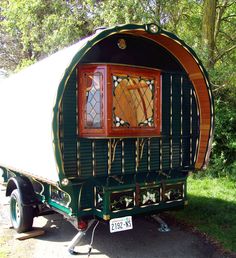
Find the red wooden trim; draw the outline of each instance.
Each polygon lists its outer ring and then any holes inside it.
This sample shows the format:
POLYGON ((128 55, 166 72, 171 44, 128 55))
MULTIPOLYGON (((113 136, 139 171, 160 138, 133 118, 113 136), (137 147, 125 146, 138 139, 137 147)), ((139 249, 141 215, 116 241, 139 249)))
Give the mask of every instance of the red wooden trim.
POLYGON ((79 125, 79 136, 88 135, 99 135, 104 136, 105 134, 105 122, 104 105, 103 100, 105 96, 104 91, 105 87, 104 86, 106 79, 105 81, 106 76, 104 67, 90 65, 92 66, 79 66, 78 69, 79 71, 77 80, 79 81, 78 92, 78 111, 79 119, 78 117, 79 125), (102 74, 101 93, 101 109, 102 113, 101 120, 101 128, 86 128, 84 122, 85 124, 85 113, 86 93, 86 77, 83 76, 87 73, 89 74, 93 74, 95 73, 98 72, 102 74))
POLYGON ((112 65, 103 65, 87 64, 78 66, 78 80, 79 84, 78 89, 78 105, 79 137, 114 137, 155 136, 160 135, 161 110, 160 103, 161 105, 160 93, 161 87, 160 76, 160 72, 156 70, 143 68, 136 68, 128 66, 112 65), (154 85, 155 88, 153 104, 154 108, 154 127, 142 128, 137 127, 121 128, 122 127, 117 128, 113 126, 113 119, 112 115, 113 103, 113 90, 112 75, 113 73, 119 75, 123 74, 125 75, 146 77, 154 80, 155 84, 154 85), (85 118, 85 108, 86 98, 85 100, 86 83, 84 77, 84 73, 94 73, 97 72, 101 72, 103 76, 103 80, 104 82, 101 87, 102 97, 102 119, 101 123, 103 128, 85 128, 84 124, 85 118))

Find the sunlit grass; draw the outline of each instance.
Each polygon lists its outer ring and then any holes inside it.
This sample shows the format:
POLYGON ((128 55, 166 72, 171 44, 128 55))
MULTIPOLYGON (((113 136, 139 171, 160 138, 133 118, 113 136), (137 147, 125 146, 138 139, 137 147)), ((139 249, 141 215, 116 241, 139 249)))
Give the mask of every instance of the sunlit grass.
POLYGON ((222 178, 213 179, 209 178, 205 178, 195 179, 191 176, 188 180, 188 189, 189 205, 183 210, 174 213, 177 218, 183 220, 192 225, 202 232, 208 234, 212 238, 218 241, 227 250, 236 252, 236 183, 228 179, 222 178))

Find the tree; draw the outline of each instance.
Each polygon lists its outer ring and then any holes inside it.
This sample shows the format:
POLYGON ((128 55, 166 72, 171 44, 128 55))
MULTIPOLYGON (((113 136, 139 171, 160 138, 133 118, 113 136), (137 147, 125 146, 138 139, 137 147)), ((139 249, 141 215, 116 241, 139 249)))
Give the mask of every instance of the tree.
POLYGON ((202 32, 203 56, 206 66, 210 72, 214 95, 215 95, 216 125, 212 164, 211 169, 212 173, 217 173, 224 176, 230 174, 236 177, 236 137, 235 133, 236 129, 236 73, 235 69, 236 57, 236 34, 235 30, 236 24, 236 6, 235 1, 225 0, 205 0, 203 7, 202 32))
POLYGON ((236 47, 236 33, 235 29, 236 25, 236 5, 234 0, 205 0, 203 7, 202 32, 202 38, 203 52, 205 56, 204 60, 207 68, 213 71, 213 77, 214 75, 214 69, 219 69, 219 65, 222 68, 223 63, 227 62, 226 58, 231 58, 235 59, 236 47))
POLYGON ((212 67, 214 64, 214 60, 213 62, 214 57, 214 53, 216 45, 215 38, 215 33, 216 13, 216 0, 205 0, 204 2, 203 9, 202 28, 202 43, 204 52, 206 55, 207 64, 206 64, 208 68, 212 67))
POLYGON ((3 43, 9 49, 1 49, 1 56, 4 56, 5 60, 8 60, 9 66, 12 70, 27 65, 36 61, 47 55, 52 53, 61 48, 72 43, 88 33, 89 27, 87 21, 87 12, 84 8, 83 1, 64 1, 42 0, 37 0, 33 1, 29 0, 2 0, 2 6, 0 10, 1 22, 0 20, 3 43), (18 57, 11 61, 11 58, 8 54, 10 48, 13 57, 18 57))

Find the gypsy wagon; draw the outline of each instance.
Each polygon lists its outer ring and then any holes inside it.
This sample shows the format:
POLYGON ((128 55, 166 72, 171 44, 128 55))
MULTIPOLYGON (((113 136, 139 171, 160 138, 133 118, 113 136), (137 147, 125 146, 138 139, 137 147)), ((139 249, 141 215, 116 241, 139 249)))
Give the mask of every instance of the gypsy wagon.
MULTIPOLYGON (((63 215, 80 231, 85 231, 93 218, 109 221, 111 232, 132 228, 132 216, 139 214, 149 214, 182 207, 187 203, 187 188, 186 181, 189 171, 202 169, 208 160, 213 133, 213 103, 212 94, 206 72, 193 50, 177 37, 153 24, 138 25, 131 24, 98 30, 91 36, 42 60, 8 79, 0 87, 0 165, 3 171, 3 178, 8 179, 6 195, 11 197, 10 203, 12 224, 19 233, 31 229, 34 216, 43 214, 46 207, 63 215)), ((81 233, 74 240, 70 248, 72 251, 81 233)))

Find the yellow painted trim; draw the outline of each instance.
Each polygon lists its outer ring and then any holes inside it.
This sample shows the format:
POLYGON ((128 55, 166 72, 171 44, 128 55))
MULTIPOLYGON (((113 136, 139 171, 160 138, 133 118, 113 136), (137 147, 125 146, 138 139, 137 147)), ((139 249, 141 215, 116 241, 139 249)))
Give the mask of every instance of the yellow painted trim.
POLYGON ((103 219, 106 220, 110 220, 110 215, 103 215, 103 219))

